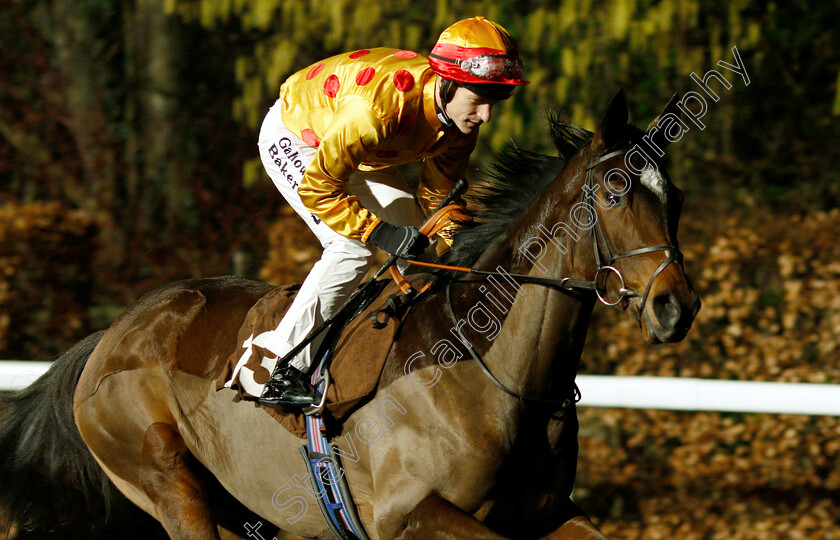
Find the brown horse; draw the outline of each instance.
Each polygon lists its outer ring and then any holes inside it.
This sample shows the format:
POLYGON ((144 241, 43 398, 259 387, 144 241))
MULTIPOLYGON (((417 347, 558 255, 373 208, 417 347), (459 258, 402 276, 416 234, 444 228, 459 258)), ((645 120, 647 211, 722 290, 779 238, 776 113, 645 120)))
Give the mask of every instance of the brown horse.
MULTIPOLYGON (((485 209, 459 234, 447 263, 495 273, 484 279, 448 273, 410 308, 390 349, 374 397, 350 416, 335 439, 362 524, 371 538, 604 538, 570 498, 577 462, 577 424, 574 380, 595 301, 615 304, 635 318, 649 343, 678 341, 687 334, 700 302, 685 274, 675 237, 683 197, 653 157, 668 143, 664 121, 674 122, 676 96, 645 133, 629 124, 625 96, 620 92, 611 102, 596 134, 551 120, 551 132, 560 157, 541 156, 509 148, 500 154, 496 169, 479 198, 485 209)), ((151 293, 129 308, 106 332, 59 361, 40 386, 63 373, 80 373, 73 402, 74 419, 85 444, 107 477, 126 498, 158 520, 172 539, 218 539, 220 524, 242 536, 271 538, 271 526, 308 538, 333 538, 319 511, 298 448, 302 442, 251 402, 234 400, 234 390, 215 390, 221 366, 240 346, 235 336, 248 311, 272 287, 236 277, 181 282, 151 293), (254 531, 259 515, 265 528, 254 531)), ((0 429, 0 451, 8 451, 10 422, 0 429)), ((3 488, 16 469, 0 470, 3 488)), ((67 395, 53 408, 70 410, 67 395)), ((93 472, 89 454, 77 459, 93 472)), ((15 417, 14 405, 6 405, 3 416, 15 417)), ((17 452, 32 443, 17 437, 17 452)), ((379 334, 371 327, 366 338, 374 342, 379 334)))

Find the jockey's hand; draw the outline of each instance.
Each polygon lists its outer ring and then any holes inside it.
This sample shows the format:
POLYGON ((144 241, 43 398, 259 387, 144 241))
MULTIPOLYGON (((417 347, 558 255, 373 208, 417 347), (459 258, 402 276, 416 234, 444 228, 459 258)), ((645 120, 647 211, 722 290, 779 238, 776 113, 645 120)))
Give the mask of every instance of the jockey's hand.
POLYGON ((383 221, 374 229, 370 236, 370 241, 382 249, 393 255, 406 259, 414 259, 421 254, 429 245, 429 239, 425 235, 421 234, 417 228, 412 226, 397 227, 383 221))

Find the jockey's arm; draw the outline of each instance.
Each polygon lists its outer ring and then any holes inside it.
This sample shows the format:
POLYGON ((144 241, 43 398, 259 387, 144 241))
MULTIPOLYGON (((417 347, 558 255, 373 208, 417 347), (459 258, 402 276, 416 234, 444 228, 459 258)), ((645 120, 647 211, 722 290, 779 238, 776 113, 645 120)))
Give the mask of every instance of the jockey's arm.
POLYGON ((337 110, 327 130, 322 137, 314 159, 306 169, 298 190, 299 195, 305 207, 337 233, 349 238, 367 242, 372 231, 382 220, 360 204, 358 198, 349 193, 346 186, 348 178, 371 153, 388 137, 391 126, 385 122, 369 107, 360 103, 347 103, 337 110))

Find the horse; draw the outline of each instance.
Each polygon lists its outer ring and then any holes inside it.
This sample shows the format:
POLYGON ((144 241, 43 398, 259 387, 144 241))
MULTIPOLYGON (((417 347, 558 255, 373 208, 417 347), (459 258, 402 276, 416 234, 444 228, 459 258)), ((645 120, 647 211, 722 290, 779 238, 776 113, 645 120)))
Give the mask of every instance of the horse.
MULTIPOLYGON (((463 225, 432 287, 414 300, 393 340, 373 396, 346 419, 333 438, 360 520, 370 539, 483 538, 599 539, 605 537, 571 498, 578 453, 575 379, 593 309, 599 300, 620 309, 638 322, 642 338, 652 344, 684 339, 701 304, 684 269, 676 237, 683 196, 663 168, 657 153, 668 144, 669 126, 679 115, 676 94, 644 132, 630 123, 627 101, 621 90, 610 101, 596 133, 549 118, 550 133, 559 156, 540 155, 510 146, 501 150, 483 188, 474 190, 479 210, 472 225, 463 225)), ((278 529, 306 538, 335 538, 319 511, 298 447, 302 442, 252 402, 235 399, 236 391, 216 388, 221 364, 238 350, 237 332, 250 308, 274 287, 235 276, 182 281, 147 294, 126 310, 106 331, 91 337, 67 353, 21 398, 3 398, 0 416, 0 452, 17 456, 0 467, 0 499, 17 521, 35 530, 51 517, 36 503, 55 504, 43 494, 34 502, 31 487, 15 487, 14 477, 26 473, 41 490, 62 485, 68 517, 87 501, 120 495, 157 520, 171 539, 268 538, 278 529), (56 436, 69 439, 57 465, 48 461, 56 456, 56 436), (22 410, 41 410, 28 425, 22 410)), ((91 503, 88 516, 106 517, 101 505, 91 503)), ((377 331, 370 327, 365 335, 374 343, 377 331)))

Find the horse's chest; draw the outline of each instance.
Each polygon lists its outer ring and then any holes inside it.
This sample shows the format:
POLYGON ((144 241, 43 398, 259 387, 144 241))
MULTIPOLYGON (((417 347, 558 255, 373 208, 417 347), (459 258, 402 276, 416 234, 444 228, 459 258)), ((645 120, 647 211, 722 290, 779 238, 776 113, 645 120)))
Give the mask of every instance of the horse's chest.
POLYGON ((544 424, 510 422, 503 428, 485 425, 463 432, 459 442, 445 447, 451 451, 440 452, 438 466, 449 472, 450 485, 459 492, 464 501, 470 501, 476 511, 480 507, 506 508, 511 513, 542 507, 558 497, 567 498, 573 486, 577 454, 575 427, 558 424, 548 427, 544 424))

